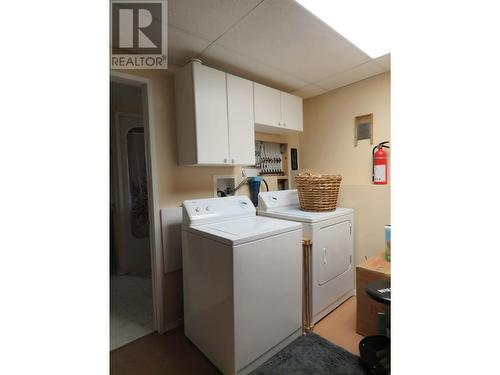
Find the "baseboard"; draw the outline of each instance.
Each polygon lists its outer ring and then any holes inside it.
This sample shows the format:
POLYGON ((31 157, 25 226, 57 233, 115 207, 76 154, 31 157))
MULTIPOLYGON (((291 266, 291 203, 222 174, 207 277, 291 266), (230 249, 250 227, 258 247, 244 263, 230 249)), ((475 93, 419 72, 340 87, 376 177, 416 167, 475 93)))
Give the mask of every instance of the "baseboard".
POLYGON ((180 318, 176 320, 165 324, 164 329, 161 331, 159 331, 159 334, 163 334, 176 328, 182 325, 183 324, 183 320, 184 319, 180 318))

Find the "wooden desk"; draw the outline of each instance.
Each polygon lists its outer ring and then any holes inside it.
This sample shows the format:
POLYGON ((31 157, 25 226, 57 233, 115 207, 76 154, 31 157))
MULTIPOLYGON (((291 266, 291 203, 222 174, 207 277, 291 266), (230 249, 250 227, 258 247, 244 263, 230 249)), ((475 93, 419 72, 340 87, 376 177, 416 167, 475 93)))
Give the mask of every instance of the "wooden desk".
POLYGON ((387 306, 375 301, 368 296, 365 291, 365 285, 370 282, 376 280, 390 280, 390 263, 385 260, 384 252, 380 252, 375 256, 364 261, 356 267, 356 289, 357 311, 357 317, 356 330, 359 335, 366 336, 375 335, 379 334, 378 329, 378 313, 386 312, 387 306))

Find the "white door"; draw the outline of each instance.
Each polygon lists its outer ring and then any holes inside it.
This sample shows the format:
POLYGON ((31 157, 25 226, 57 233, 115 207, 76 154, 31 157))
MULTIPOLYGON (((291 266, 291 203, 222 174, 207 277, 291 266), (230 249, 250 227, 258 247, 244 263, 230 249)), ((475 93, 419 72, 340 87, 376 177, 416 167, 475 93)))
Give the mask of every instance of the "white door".
POLYGON ((348 271, 351 265, 352 259, 352 245, 351 221, 345 221, 340 223, 334 224, 320 229, 318 235, 318 264, 319 274, 318 280, 320 286, 330 281, 348 271))
POLYGON ((255 116, 255 123, 265 125, 276 127, 281 127, 281 106, 280 91, 254 82, 254 94, 255 116))
POLYGON ((226 73, 198 64, 193 65, 194 80, 196 128, 197 156, 197 160, 199 164, 220 164, 229 163, 228 127, 227 116, 226 83, 226 73))
POLYGON ((281 107, 282 123, 283 127, 292 130, 303 131, 303 102, 302 98, 283 92, 281 92, 281 107))
POLYGON ((227 91, 228 113, 229 147, 229 151, 230 163, 242 165, 255 165, 255 142, 253 92, 253 82, 247 80, 242 78, 227 74, 227 91))

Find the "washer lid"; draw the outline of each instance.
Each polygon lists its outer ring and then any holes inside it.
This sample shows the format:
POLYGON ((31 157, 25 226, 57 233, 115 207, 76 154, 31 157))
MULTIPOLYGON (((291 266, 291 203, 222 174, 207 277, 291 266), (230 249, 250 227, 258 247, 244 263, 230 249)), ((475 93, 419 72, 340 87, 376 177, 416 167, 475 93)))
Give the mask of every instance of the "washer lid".
POLYGON ((231 245, 237 245, 296 230, 301 228, 301 224, 297 222, 276 219, 267 217, 257 216, 250 217, 210 224, 197 226, 186 227, 187 230, 200 235, 211 238, 217 241, 231 245))
POLYGON ((259 215, 278 218, 288 220, 292 220, 301 222, 312 223, 318 222, 335 218, 346 215, 352 214, 354 211, 350 208, 337 207, 336 211, 318 212, 313 212, 305 211, 301 210, 299 206, 292 207, 288 206, 289 207, 277 208, 272 210, 264 211, 259 211, 259 215))

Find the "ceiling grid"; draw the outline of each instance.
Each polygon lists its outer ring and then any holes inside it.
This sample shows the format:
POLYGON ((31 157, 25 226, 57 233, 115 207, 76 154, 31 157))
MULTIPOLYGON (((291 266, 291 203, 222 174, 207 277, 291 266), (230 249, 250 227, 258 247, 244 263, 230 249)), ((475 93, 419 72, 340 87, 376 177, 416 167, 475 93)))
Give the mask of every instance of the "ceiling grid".
POLYGON ((225 0, 169 0, 169 62, 175 65, 184 65, 190 58, 199 57, 208 65, 227 72, 307 98, 353 83, 390 70, 390 54, 373 59, 296 2, 291 0, 247 0, 243 1, 225 0))

